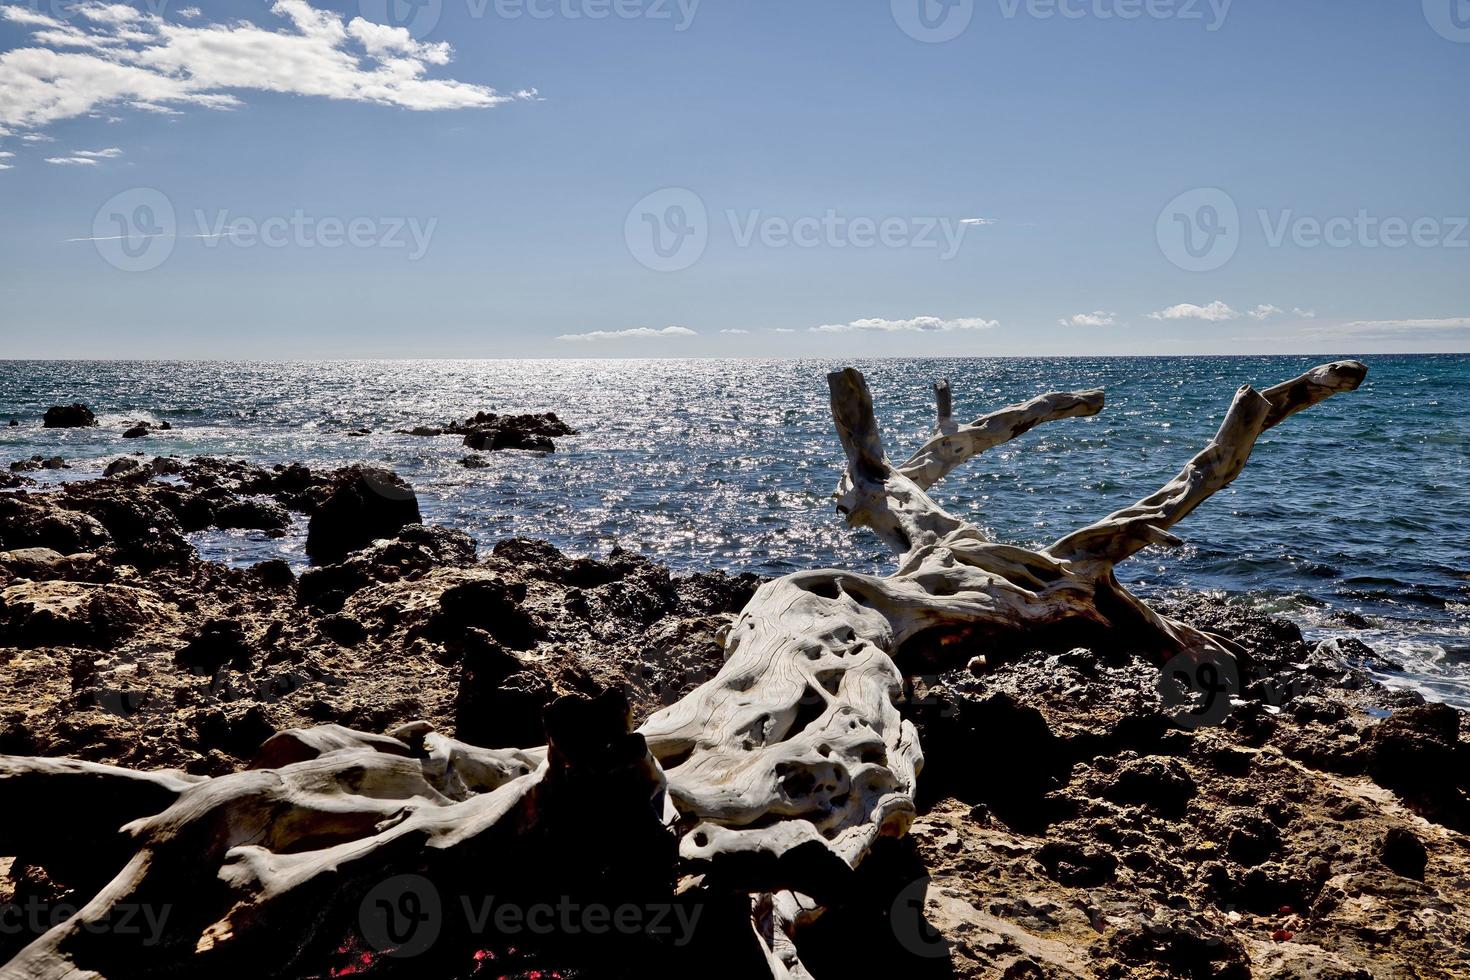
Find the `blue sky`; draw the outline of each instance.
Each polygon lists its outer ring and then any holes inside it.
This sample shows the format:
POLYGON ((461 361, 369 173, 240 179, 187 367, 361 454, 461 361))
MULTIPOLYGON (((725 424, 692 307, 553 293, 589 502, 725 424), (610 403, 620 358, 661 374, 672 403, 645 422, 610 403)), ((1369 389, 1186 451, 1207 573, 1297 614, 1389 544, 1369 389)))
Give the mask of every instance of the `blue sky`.
POLYGON ((97 3, 0 0, 0 338, 0 357, 623 356, 862 354, 923 355, 1470 351, 1470 134, 1463 103, 1470 86, 1470 1, 1180 0, 425 0, 97 3))

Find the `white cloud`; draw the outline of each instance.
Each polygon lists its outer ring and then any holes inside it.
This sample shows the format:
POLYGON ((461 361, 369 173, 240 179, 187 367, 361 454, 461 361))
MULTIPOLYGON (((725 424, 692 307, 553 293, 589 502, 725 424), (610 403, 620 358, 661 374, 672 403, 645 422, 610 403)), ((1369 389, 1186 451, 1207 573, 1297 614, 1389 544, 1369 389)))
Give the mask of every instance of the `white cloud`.
POLYGON ((446 64, 453 54, 449 44, 416 42, 406 30, 355 18, 347 24, 336 12, 315 9, 305 0, 276 0, 269 10, 290 25, 276 30, 243 20, 188 26, 124 5, 90 2, 76 8, 83 23, 64 23, 17 4, 0 5, 0 18, 34 30, 31 45, 0 53, 0 124, 32 128, 118 104, 173 113, 180 106, 227 108, 240 104, 234 90, 257 90, 390 105, 416 110, 491 107, 513 99, 484 85, 425 77, 428 67, 446 64))
POLYGON ((201 16, 202 12, 200 8, 191 6, 180 9, 177 13, 179 17, 186 19, 196 19, 201 16))
POLYGON ((15 153, 6 151, 0 151, 0 159, 13 158, 15 153))
POLYGON ((6 170, 13 169, 13 166, 8 164, 0 164, 0 170, 6 170))
POLYGON ((718 331, 722 334, 739 335, 744 335, 749 333, 748 330, 736 328, 729 328, 718 331))
POLYGON ((111 147, 100 150, 93 151, 85 150, 74 151, 75 155, 81 157, 104 159, 111 159, 121 156, 123 152, 120 148, 114 147, 111 147))
POLYGON ((52 142, 56 142, 55 138, 45 134, 39 133, 27 133, 20 137, 24 142, 33 143, 52 142))
POLYGON ((1304 319, 1310 319, 1315 318, 1317 314, 1315 310, 1292 307, 1292 313, 1297 316, 1304 319))
POLYGON ((1111 312, 1095 311, 1091 313, 1078 313, 1069 318, 1059 320, 1060 325, 1075 327, 1103 327, 1116 325, 1116 314, 1111 312))
POLYGON ((981 217, 962 218, 959 224, 969 226, 984 226, 996 224, 996 219, 981 217))
POLYGON ((1177 305, 1149 314, 1149 318, 1157 320, 1198 319, 1213 322, 1219 322, 1238 319, 1240 314, 1222 301, 1216 300, 1205 306, 1200 306, 1186 303, 1177 305))
POLYGON ((989 329, 999 326, 998 321, 979 318, 942 319, 934 316, 920 316, 908 319, 896 320, 877 318, 862 319, 843 324, 827 324, 810 328, 814 332, 834 333, 839 332, 947 332, 961 330, 974 330, 989 329))
POLYGON ((1280 308, 1270 304, 1260 304, 1247 312, 1248 317, 1258 320, 1264 320, 1272 316, 1285 312, 1280 308))
POLYGON ((45 162, 56 165, 93 166, 98 166, 98 160, 90 157, 76 156, 68 157, 51 157, 45 158, 45 162))
POLYGON ((1336 325, 1324 325, 1309 327, 1303 332, 1315 336, 1344 336, 1388 338, 1420 333, 1439 333, 1453 331, 1470 330, 1470 315, 1457 317, 1363 321, 1353 321, 1336 325))
POLYGON ((650 338, 677 336, 697 336, 696 331, 680 326, 669 326, 662 329, 640 327, 614 331, 593 331, 585 333, 560 335, 556 339, 560 341, 595 341, 650 338))

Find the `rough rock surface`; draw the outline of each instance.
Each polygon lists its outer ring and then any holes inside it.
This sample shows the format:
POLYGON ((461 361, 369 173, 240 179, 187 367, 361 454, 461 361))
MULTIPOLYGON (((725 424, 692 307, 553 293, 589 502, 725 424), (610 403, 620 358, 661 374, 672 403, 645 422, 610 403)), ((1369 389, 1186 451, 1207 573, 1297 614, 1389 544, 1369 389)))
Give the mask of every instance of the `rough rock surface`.
POLYGON ((495 451, 505 449, 530 450, 548 452, 555 450, 554 437, 576 435, 576 431, 564 422, 554 413, 504 415, 488 412, 480 412, 464 421, 448 423, 441 427, 423 426, 405 430, 405 434, 420 436, 458 435, 463 437, 463 445, 477 451, 495 451))
MULTIPOLYGON (((858 873, 850 893, 803 934, 803 959, 815 975, 1042 978, 1344 979, 1470 976, 1470 841, 1466 838, 1470 750, 1463 713, 1375 685, 1359 665, 1376 655, 1345 641, 1309 646, 1291 624, 1255 614, 1218 596, 1181 595, 1159 601, 1175 617, 1231 637, 1246 649, 1241 701, 1216 725, 1166 706, 1155 665, 1126 651, 1019 651, 972 670, 912 678, 904 712, 919 725, 926 752, 920 815, 907 839, 885 841, 858 873)), ((719 636, 758 582, 717 572, 682 577, 627 551, 597 559, 569 557, 543 542, 507 539, 481 555, 463 532, 409 521, 299 575, 279 559, 240 570, 200 561, 182 536, 247 502, 320 515, 343 490, 360 504, 362 471, 327 474, 219 460, 157 460, 59 490, 0 495, 0 752, 57 756, 213 775, 239 770, 274 732, 329 722, 378 733, 419 718, 468 741, 502 747, 540 744, 543 706, 559 694, 625 689, 639 720, 715 673, 723 660, 719 636)), ((22 860, 0 877, 0 901, 76 899, 84 883, 22 860)), ((0 934, 0 961, 27 937, 0 934)))
POLYGON ((68 405, 56 405, 47 409, 43 417, 43 427, 50 428, 88 427, 98 425, 95 415, 89 407, 81 402, 68 405))

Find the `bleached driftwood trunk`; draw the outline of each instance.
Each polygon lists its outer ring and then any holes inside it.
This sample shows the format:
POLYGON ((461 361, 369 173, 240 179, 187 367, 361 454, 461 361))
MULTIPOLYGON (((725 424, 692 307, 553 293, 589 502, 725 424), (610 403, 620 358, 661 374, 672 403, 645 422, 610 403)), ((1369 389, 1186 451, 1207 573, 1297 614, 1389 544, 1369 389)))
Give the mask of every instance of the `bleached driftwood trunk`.
POLYGON ((22 853, 74 864, 91 860, 85 845, 124 824, 131 849, 126 865, 76 916, 40 937, 0 971, 2 979, 196 974, 213 964, 247 965, 261 975, 288 973, 344 902, 355 902, 369 883, 406 869, 433 879, 524 872, 537 855, 557 854, 556 868, 599 864, 599 855, 657 852, 660 837, 677 844, 677 872, 686 886, 700 882, 748 895, 752 928, 775 977, 805 977, 794 939, 881 837, 903 835, 914 816, 914 790, 924 760, 916 729, 900 715, 906 643, 943 634, 959 666, 992 645, 1107 643, 1153 652, 1161 662, 1178 654, 1229 658, 1236 650, 1226 641, 1159 615, 1117 583, 1113 567, 1149 544, 1178 544, 1170 528, 1240 473, 1259 434, 1294 413, 1363 382, 1366 367, 1344 360, 1261 392, 1242 386, 1214 439, 1158 492, 1037 552, 990 541, 975 525, 945 512, 925 492, 960 464, 1043 423, 1101 412, 1102 392, 1048 394, 957 426, 947 383, 936 386, 938 418, 933 436, 901 466, 886 459, 864 377, 852 369, 829 375, 833 416, 849 462, 835 499, 851 525, 872 528, 897 554, 897 570, 886 577, 830 569, 797 573, 762 585, 728 633, 725 665, 718 675, 629 734, 620 700, 559 701, 547 715, 547 747, 498 751, 467 746, 416 723, 380 737, 331 726, 276 735, 248 771, 209 780, 133 772, 95 764, 11 757, 0 759, 0 854, 22 853), (161 942, 146 949, 101 928, 126 904, 187 902, 161 942), (66 813, 60 829, 46 815, 66 813))

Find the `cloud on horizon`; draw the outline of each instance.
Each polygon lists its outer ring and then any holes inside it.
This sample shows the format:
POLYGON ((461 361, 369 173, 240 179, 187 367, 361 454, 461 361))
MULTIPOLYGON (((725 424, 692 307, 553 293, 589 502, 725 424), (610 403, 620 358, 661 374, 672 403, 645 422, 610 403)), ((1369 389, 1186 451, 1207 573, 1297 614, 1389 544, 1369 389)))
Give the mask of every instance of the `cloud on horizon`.
POLYGON ((1115 326, 1117 322, 1115 313, 1102 311, 1095 311, 1091 313, 1078 313, 1069 318, 1065 318, 1058 321, 1060 325, 1072 327, 1100 327, 1115 326))
POLYGON ((898 320, 875 318, 860 319, 843 324, 826 324, 810 328, 811 332, 833 333, 850 332, 948 332, 962 330, 978 330, 991 329, 999 326, 999 321, 973 318, 944 319, 932 316, 919 316, 913 318, 898 320))
POLYGON ((558 336, 556 340, 567 342, 620 340, 625 339, 639 339, 663 337, 676 337, 697 336, 697 332, 683 326, 669 326, 662 329, 640 327, 614 331, 600 330, 577 334, 566 334, 558 336))
POLYGON ((1420 333, 1438 333, 1463 330, 1470 331, 1470 316, 1453 317, 1364 321, 1352 321, 1340 324, 1313 326, 1303 332, 1312 336, 1352 336, 1362 338, 1378 338, 1385 339, 1420 333))
MULTIPOLYGON (((0 52, 0 129, 18 127, 32 129, 115 105, 171 114, 182 105, 224 110, 242 104, 235 91, 257 90, 381 104, 422 111, 496 106, 517 99, 535 99, 535 89, 504 95, 489 87, 455 80, 424 78, 430 66, 447 65, 453 53, 448 42, 426 43, 415 40, 407 29, 377 24, 358 17, 346 22, 337 13, 316 9, 304 0, 276 0, 269 10, 291 26, 272 30, 241 19, 189 27, 122 4, 87 2, 72 8, 79 23, 59 20, 17 3, 0 4, 0 19, 32 30, 33 45, 0 52)), ((198 11, 187 7, 178 15, 191 19, 198 11)))
POLYGON ((1186 303, 1180 304, 1147 315, 1150 319, 1159 320, 1195 319, 1211 322, 1221 322, 1240 318, 1240 314, 1221 300, 1216 300, 1204 306, 1186 303))

